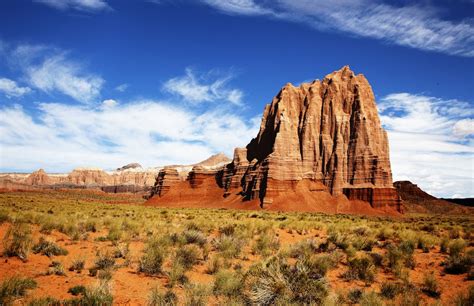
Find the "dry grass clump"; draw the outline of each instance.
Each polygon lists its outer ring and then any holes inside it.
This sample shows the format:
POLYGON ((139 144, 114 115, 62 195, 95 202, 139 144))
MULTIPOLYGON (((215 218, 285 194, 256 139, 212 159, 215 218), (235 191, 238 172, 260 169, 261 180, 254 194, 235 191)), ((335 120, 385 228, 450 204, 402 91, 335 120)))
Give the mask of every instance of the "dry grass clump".
POLYGON ((33 242, 31 234, 32 234, 30 226, 24 223, 13 223, 11 227, 7 231, 3 239, 4 255, 10 257, 16 256, 17 257, 24 261, 26 261, 31 250, 33 242))
POLYGON ((156 287, 154 287, 151 291, 148 300, 147 305, 150 306, 173 306, 177 305, 178 300, 176 295, 173 291, 169 290, 163 292, 156 287))
POLYGON ((62 248, 58 245, 52 241, 50 241, 44 238, 45 237, 40 237, 40 239, 38 243, 34 245, 32 249, 33 253, 37 254, 39 253, 48 257, 64 255, 68 255, 68 251, 66 249, 62 248))
POLYGON ((148 275, 156 275, 162 273, 162 266, 165 258, 164 253, 165 249, 161 239, 152 238, 148 241, 143 254, 139 261, 138 272, 142 272, 148 275))
POLYGON ((375 279, 377 271, 375 266, 371 258, 371 257, 365 255, 360 257, 356 257, 348 261, 348 271, 344 273, 344 277, 349 280, 359 279, 364 281, 367 283, 372 283, 375 279))
POLYGON ((29 278, 13 277, 4 280, 0 286, 0 305, 10 305, 15 299, 23 297, 26 295, 27 291, 36 288, 37 284, 35 280, 29 278))

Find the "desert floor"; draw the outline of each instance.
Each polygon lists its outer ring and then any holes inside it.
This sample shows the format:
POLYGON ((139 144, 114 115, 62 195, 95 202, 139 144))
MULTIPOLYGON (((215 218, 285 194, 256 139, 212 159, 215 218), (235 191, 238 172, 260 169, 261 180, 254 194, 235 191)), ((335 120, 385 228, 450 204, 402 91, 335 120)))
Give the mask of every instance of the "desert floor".
POLYGON ((28 305, 81 304, 151 305, 174 304, 180 305, 261 304, 294 305, 306 304, 325 305, 384 305, 472 305, 474 280, 474 216, 406 215, 398 218, 386 217, 230 210, 224 209, 180 209, 145 207, 140 196, 83 191, 0 192, 0 252, 3 256, 0 266, 0 304, 28 305))

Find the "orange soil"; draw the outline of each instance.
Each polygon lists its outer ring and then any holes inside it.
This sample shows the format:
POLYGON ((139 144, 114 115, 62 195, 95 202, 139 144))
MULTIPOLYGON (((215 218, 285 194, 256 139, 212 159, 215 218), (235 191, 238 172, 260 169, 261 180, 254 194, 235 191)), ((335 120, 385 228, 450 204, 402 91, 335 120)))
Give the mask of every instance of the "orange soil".
MULTIPOLYGON (((30 291, 26 299, 17 301, 17 304, 21 304, 29 299, 50 296, 61 299, 74 297, 66 292, 72 286, 94 284, 97 279, 88 275, 88 268, 92 267, 97 251, 114 250, 110 242, 95 241, 95 238, 106 235, 106 232, 91 233, 87 241, 72 242, 66 235, 55 231, 50 235, 46 235, 70 252, 65 256, 56 256, 50 259, 44 255, 30 254, 28 261, 24 263, 16 258, 5 258, 0 266, 0 281, 15 275, 34 278, 38 283, 38 288, 30 291), (63 262, 66 272, 66 276, 43 275, 52 260, 63 262), (67 270, 72 261, 80 257, 85 258, 86 262, 85 268, 82 273, 72 272, 67 270)), ((150 277, 136 272, 136 263, 129 266, 120 267, 113 273, 112 284, 112 292, 114 296, 114 305, 145 305, 151 289, 157 286, 162 290, 168 281, 164 276, 156 277, 150 277)), ((452 303, 454 297, 461 292, 465 292, 474 281, 465 281, 465 275, 443 275, 440 263, 448 257, 435 249, 426 254, 417 249, 415 256, 416 264, 415 270, 410 270, 410 278, 415 285, 421 288, 424 273, 434 271, 442 293, 440 299, 443 304, 448 305, 452 303)), ((367 286, 361 281, 346 281, 341 277, 347 268, 344 264, 339 264, 337 268, 329 271, 327 278, 332 289, 336 292, 346 292, 351 288, 361 288, 379 290, 382 283, 389 280, 396 280, 391 272, 384 273, 383 269, 379 269, 375 282, 367 286)), ((294 231, 290 233, 277 228, 276 233, 283 248, 307 238, 313 238, 317 239, 326 238, 325 231, 313 230, 300 234, 294 231)), ((191 282, 212 285, 214 277, 205 273, 207 265, 205 262, 201 262, 190 270, 187 275, 191 282)), ((251 254, 249 245, 243 250, 247 260, 234 259, 233 263, 240 263, 245 269, 261 258, 257 255, 251 254)), ((130 246, 130 257, 135 263, 140 256, 144 246, 142 241, 131 241, 130 246)), ((182 303, 184 296, 184 288, 178 287, 175 291, 182 303)), ((0 236, 3 238, 10 224, 2 224, 0 228, 0 236)), ((41 235, 35 226, 34 239, 36 242, 41 235)), ((436 301, 421 293, 419 294, 428 302, 436 301)), ((211 296, 210 304, 219 304, 215 298, 211 296)), ((385 253, 384 249, 374 249, 374 252, 385 253)), ((208 258, 212 258, 216 253, 212 252, 208 258)), ((117 264, 122 264, 124 260, 117 260, 117 264)), ((169 267, 171 263, 167 262, 164 267, 169 267)))

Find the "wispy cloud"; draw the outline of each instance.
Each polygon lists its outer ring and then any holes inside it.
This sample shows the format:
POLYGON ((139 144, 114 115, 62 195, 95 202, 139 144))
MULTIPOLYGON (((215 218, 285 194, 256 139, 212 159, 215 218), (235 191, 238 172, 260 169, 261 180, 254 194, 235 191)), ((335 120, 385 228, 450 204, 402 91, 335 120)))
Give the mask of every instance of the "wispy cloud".
POLYGON ((31 92, 31 89, 28 87, 23 87, 19 86, 16 82, 7 78, 0 78, 0 92, 3 92, 8 98, 13 97, 20 97, 31 92))
POLYGON ((181 163, 192 163, 206 158, 210 155, 222 151, 231 155, 234 147, 243 145, 257 133, 259 124, 257 119, 247 120, 218 108, 214 108, 201 112, 194 112, 184 107, 177 107, 167 102, 144 100, 121 104, 113 100, 106 100, 103 104, 97 107, 82 105, 73 106, 59 103, 40 103, 35 115, 28 114, 21 106, 3 106, 0 110, 0 146, 2 150, 2 157, 0 161, 0 168, 21 171, 28 171, 41 167, 54 171, 68 171, 77 166, 96 166, 104 168, 114 168, 132 161, 138 161, 147 166, 154 166, 181 163))
POLYGON ((321 31, 335 31, 352 35, 377 39, 390 43, 425 50, 470 57, 474 57, 474 28, 472 19, 453 21, 441 18, 442 10, 428 5, 414 4, 399 6, 374 0, 360 0, 352 1, 346 0, 324 1, 302 0, 279 0, 275 1, 257 0, 199 0, 202 2, 228 14, 236 14, 253 16, 260 15, 295 22, 304 23, 321 31))
POLYGON ((103 0, 33 0, 36 2, 41 3, 56 9, 61 10, 74 10, 90 12, 94 12, 106 10, 110 10, 111 9, 107 2, 103 0))
POLYGON ((164 85, 163 88, 167 92, 178 95, 187 101, 196 104, 204 102, 227 101, 236 105, 241 105, 242 103, 243 94, 242 90, 229 88, 227 84, 233 76, 229 74, 218 78, 211 78, 212 73, 204 75, 198 76, 189 68, 188 68, 185 75, 168 80, 164 85))
POLYGON ((447 100, 421 95, 416 95, 405 93, 395 93, 382 98, 378 105, 381 115, 382 123, 388 132, 390 144, 393 175, 395 180, 409 180, 415 182, 428 192, 437 196, 450 197, 454 196, 463 197, 474 197, 474 175, 473 169, 474 157, 474 130, 473 123, 474 111, 469 103, 456 100, 447 100))
POLYGON ((69 53, 60 49, 42 45, 31 45, 26 44, 8 48, 2 54, 14 69, 20 70, 23 74, 23 77, 30 86, 46 93, 53 94, 58 92, 73 98, 75 100, 84 103, 91 103, 96 101, 100 95, 102 87, 105 81, 99 76, 92 73, 88 72, 83 64, 70 58, 69 53))
POLYGON ((125 84, 121 84, 115 87, 115 90, 119 92, 124 92, 129 88, 129 84, 123 83, 125 84))

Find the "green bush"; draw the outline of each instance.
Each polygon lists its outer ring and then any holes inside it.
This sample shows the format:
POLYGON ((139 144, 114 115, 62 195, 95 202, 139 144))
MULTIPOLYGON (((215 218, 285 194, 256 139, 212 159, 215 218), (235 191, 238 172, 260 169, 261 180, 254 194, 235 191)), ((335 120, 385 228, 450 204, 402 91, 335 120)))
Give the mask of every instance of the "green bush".
POLYGON ((13 277, 4 280, 0 286, 0 305, 8 305, 16 299, 25 296, 27 291, 36 288, 37 284, 35 280, 29 278, 13 277))
POLYGON ((177 284, 184 284, 188 282, 188 278, 186 277, 185 273, 187 269, 179 262, 175 261, 172 265, 170 272, 168 273, 169 281, 169 287, 173 287, 177 284))
POLYGON ((60 306, 66 304, 65 302, 61 302, 61 301, 55 298, 51 297, 45 297, 43 298, 33 299, 28 302, 28 306, 60 306))
POLYGON ((16 256, 17 257, 24 261, 26 261, 30 252, 33 241, 32 242, 31 230, 30 226, 24 223, 14 223, 7 231, 3 239, 4 255, 10 257, 16 256))
POLYGON ((95 261, 95 268, 98 270, 102 270, 112 268, 115 266, 115 258, 108 252, 104 252, 106 253, 99 253, 98 256, 95 261))
POLYGON ((264 256, 269 256, 275 251, 279 249, 280 245, 278 238, 272 233, 262 233, 256 240, 253 246, 252 247, 252 251, 254 254, 258 254, 264 256))
POLYGON ((40 239, 38 243, 34 245, 32 249, 35 254, 41 253, 41 254, 46 256, 49 257, 63 255, 67 255, 68 253, 67 249, 62 248, 54 242, 46 240, 44 237, 40 237, 40 239))

